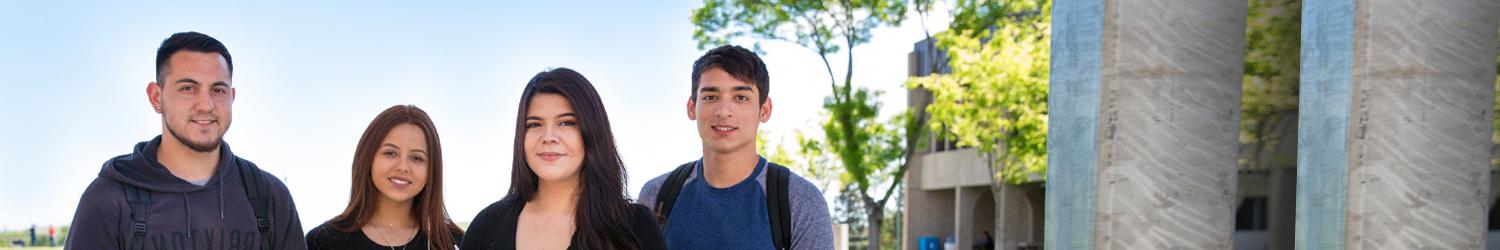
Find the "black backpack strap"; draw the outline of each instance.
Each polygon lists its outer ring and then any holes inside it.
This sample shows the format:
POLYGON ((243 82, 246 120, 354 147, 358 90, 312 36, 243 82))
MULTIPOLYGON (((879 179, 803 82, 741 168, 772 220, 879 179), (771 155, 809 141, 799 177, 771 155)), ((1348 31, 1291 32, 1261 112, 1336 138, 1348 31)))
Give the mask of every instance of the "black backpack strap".
POLYGON ((266 179, 262 171, 252 163, 241 158, 236 158, 236 162, 240 170, 240 175, 245 191, 248 200, 252 207, 255 217, 258 229, 261 236, 260 244, 262 250, 270 249, 270 245, 268 239, 271 237, 270 232, 270 222, 267 214, 269 209, 268 188, 269 184, 266 179))
POLYGON ((124 189, 126 201, 128 206, 132 223, 131 241, 127 242, 128 248, 134 250, 144 249, 144 243, 146 239, 147 231, 147 217, 149 204, 151 203, 151 192, 133 185, 127 184, 122 184, 124 189))
POLYGON ((789 169, 775 164, 768 164, 766 182, 766 197, 768 213, 771 227, 773 241, 777 249, 790 249, 791 231, 791 214, 788 194, 789 180, 789 169))
POLYGON ((666 223, 676 199, 691 172, 697 164, 697 161, 693 161, 681 165, 671 172, 658 191, 656 198, 655 208, 659 224, 665 227, 666 223))

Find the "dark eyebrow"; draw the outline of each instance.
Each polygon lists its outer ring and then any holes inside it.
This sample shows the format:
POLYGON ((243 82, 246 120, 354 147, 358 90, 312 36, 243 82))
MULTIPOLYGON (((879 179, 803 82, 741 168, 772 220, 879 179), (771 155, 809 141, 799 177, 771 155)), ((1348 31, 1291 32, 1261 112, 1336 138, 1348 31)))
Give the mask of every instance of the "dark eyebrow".
POLYGON ((750 86, 736 86, 731 89, 734 91, 753 91, 753 87, 752 89, 750 86))
MULTIPOLYGON (((380 146, 389 146, 395 148, 400 149, 400 147, 392 143, 384 143, 380 146)), ((417 149, 413 148, 415 149, 411 149, 411 151, 414 151, 422 153, 428 153, 423 149, 417 149)))
POLYGON ((223 81, 219 81, 212 84, 212 87, 229 87, 229 84, 223 81))
POLYGON ((184 83, 196 85, 200 85, 201 84, 197 81, 193 79, 189 78, 181 78, 183 79, 176 80, 175 83, 184 83))
MULTIPOLYGON (((577 115, 575 113, 569 112, 567 113, 563 113, 556 116, 556 118, 569 117, 575 117, 576 119, 577 115)), ((536 116, 527 116, 525 120, 529 121, 534 120, 543 120, 543 118, 536 116)))
POLYGON ((720 88, 716 87, 704 86, 705 87, 701 87, 699 92, 718 92, 720 88))

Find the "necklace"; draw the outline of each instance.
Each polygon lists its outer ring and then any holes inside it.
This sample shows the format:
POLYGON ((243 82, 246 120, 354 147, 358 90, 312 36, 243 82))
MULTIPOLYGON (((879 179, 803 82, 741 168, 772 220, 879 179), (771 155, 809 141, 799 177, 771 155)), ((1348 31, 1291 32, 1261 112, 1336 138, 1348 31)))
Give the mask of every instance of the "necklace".
MULTIPOLYGON (((393 242, 383 234, 381 227, 377 224, 371 223, 373 224, 371 224, 374 230, 381 239, 381 241, 388 242, 393 242)), ((405 250, 406 248, 405 244, 402 244, 400 249, 405 250)), ((394 246, 387 246, 393 250, 394 250, 398 249, 394 246)), ((392 225, 387 225, 390 226, 392 225)))

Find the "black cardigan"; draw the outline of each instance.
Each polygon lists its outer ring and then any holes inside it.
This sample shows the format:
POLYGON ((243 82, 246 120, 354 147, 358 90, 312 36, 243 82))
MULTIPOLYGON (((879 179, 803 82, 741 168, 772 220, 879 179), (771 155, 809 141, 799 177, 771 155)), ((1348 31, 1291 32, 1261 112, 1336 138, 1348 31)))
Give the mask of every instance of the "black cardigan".
MULTIPOLYGON (((516 231, 519 216, 526 203, 507 198, 492 204, 481 211, 471 223, 460 245, 461 249, 471 250, 490 249, 515 249, 516 231)), ((642 205, 631 203, 630 207, 631 213, 630 223, 635 238, 638 244, 637 248, 650 250, 659 249, 666 249, 666 245, 653 213, 649 209, 642 205)), ((578 249, 575 245, 568 249, 578 249)))

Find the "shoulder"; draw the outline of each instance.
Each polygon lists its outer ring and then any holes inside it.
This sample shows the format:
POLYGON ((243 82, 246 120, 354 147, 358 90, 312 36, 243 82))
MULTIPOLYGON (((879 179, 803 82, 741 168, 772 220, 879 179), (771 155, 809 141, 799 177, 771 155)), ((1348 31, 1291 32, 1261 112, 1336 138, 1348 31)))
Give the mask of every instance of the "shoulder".
POLYGON ((515 221, 518 217, 520 208, 525 204, 513 196, 508 196, 491 204, 480 211, 461 234, 455 234, 455 238, 459 238, 460 248, 467 249, 487 249, 496 243, 497 238, 509 231, 513 234, 515 221))
MULTIPOLYGON (((269 172, 261 168, 256 164, 249 160, 235 155, 235 164, 240 168, 248 168, 253 173, 264 179, 272 190, 285 190, 286 188, 285 184, 276 176, 269 172)), ((252 176, 241 176, 247 178, 252 176)))
POLYGON ((99 248, 117 247, 108 244, 118 242, 121 238, 121 228, 126 226, 121 224, 129 220, 129 213, 127 209, 123 187, 121 183, 103 177, 94 179, 81 196, 70 224, 72 230, 67 242, 69 246, 90 246, 85 248, 101 247, 99 248))
POLYGON ((810 181, 802 177, 794 172, 788 171, 788 194, 790 198, 799 200, 806 199, 823 202, 823 192, 814 184, 810 181))
POLYGON ((102 206, 99 208, 114 210, 121 208, 125 202, 123 187, 123 183, 103 177, 96 177, 86 188, 79 202, 80 208, 86 204, 93 206, 102 206))
POLYGON ((469 227, 466 234, 471 235, 483 235, 498 229, 499 225, 504 224, 508 221, 515 221, 519 213, 520 209, 524 202, 520 202, 518 198, 508 196, 498 201, 493 203, 480 211, 470 223, 469 227))
POLYGON ((827 203, 822 191, 817 188, 812 182, 794 173, 789 173, 787 192, 792 214, 796 218, 795 221, 802 222, 827 221, 830 216, 827 203))
POLYGON ((306 241, 310 248, 315 249, 325 249, 329 247, 338 245, 349 238, 351 232, 342 232, 333 228, 326 222, 308 231, 306 235, 306 241))
POLYGON ((644 184, 636 198, 637 203, 645 206, 648 210, 654 208, 657 196, 663 184, 670 174, 671 172, 664 173, 650 180, 644 184))

